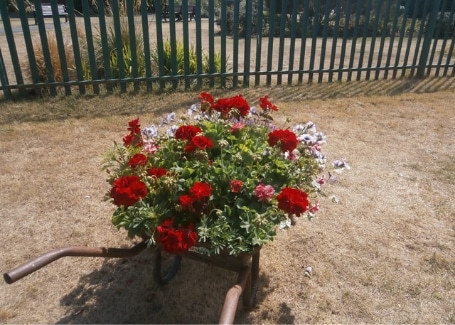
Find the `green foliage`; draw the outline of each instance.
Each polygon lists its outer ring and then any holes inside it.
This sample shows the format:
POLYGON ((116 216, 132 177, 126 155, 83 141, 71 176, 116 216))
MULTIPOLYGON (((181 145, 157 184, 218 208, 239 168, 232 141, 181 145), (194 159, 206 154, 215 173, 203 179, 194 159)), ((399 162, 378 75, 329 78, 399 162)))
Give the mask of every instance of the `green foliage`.
MULTIPOLYGON (((271 112, 277 108, 264 97, 260 99, 261 111, 254 109, 240 96, 222 98, 212 102, 202 100, 200 105, 193 105, 175 126, 175 112, 164 119, 162 124, 169 128, 164 130, 155 126, 141 128, 137 119, 129 122, 130 134, 124 138, 124 144, 117 144, 106 156, 105 168, 109 171, 108 181, 113 187, 109 193, 118 206, 112 220, 115 226, 126 229, 131 237, 147 234, 154 240, 156 236, 155 230, 169 220, 177 227, 182 227, 186 232, 194 226, 199 242, 208 242, 212 252, 217 253, 226 248, 231 254, 250 252, 257 246, 261 246, 275 239, 278 226, 296 216, 305 215, 310 218, 314 212, 306 201, 306 208, 300 212, 292 212, 279 204, 280 196, 288 190, 299 192, 309 199, 313 207, 320 190, 316 179, 325 163, 325 157, 321 156, 319 142, 325 143, 325 136, 319 138, 312 123, 296 126, 291 132, 286 125, 282 130, 272 124, 271 112), (117 195, 132 194, 143 185, 148 190, 140 197, 128 202, 128 207, 116 202, 117 195), (141 181, 133 186, 123 186, 125 180, 132 177, 141 181), (206 194, 197 198, 194 193, 195 187, 206 188, 206 194), (276 144, 270 141, 277 134, 287 134, 279 136, 276 144), (289 138, 292 144, 287 150, 283 146, 289 138), (141 164, 132 163, 138 157, 143 160, 141 164), (263 105, 264 101, 271 105, 263 105)), ((288 201, 290 206, 303 199, 294 197, 288 201)))
POLYGON ((177 40, 174 44, 169 40, 165 40, 163 43, 163 51, 160 52, 156 45, 153 49, 151 55, 153 70, 161 75, 165 76, 189 74, 198 74, 199 71, 204 74, 215 73, 219 73, 227 70, 226 63, 222 61, 220 52, 215 53, 213 59, 213 69, 211 69, 211 64, 209 55, 205 52, 202 53, 202 66, 198 70, 198 55, 195 48, 191 45, 186 52, 183 42, 177 40), (185 72, 185 52, 188 63, 188 70, 185 72), (173 65, 173 57, 175 54, 175 68, 173 65), (160 55, 162 61, 160 63, 160 55))

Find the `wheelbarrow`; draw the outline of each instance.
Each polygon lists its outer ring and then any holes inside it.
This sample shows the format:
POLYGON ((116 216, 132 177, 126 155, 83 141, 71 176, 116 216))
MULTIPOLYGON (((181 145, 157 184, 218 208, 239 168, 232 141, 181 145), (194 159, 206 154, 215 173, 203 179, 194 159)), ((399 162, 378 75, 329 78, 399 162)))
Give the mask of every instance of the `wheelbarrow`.
MULTIPOLYGON (((242 296, 243 307, 247 310, 252 309, 255 303, 259 270, 260 251, 261 247, 257 247, 252 253, 233 256, 227 254, 213 255, 208 255, 204 247, 195 247, 184 253, 179 255, 173 255, 170 265, 164 268, 162 264, 163 260, 161 247, 158 245, 154 248, 153 257, 153 277, 156 282, 161 285, 166 285, 175 276, 178 271, 183 258, 187 258, 215 266, 238 273, 237 282, 227 291, 219 320, 220 324, 233 324, 240 297, 242 296)), ((9 285, 49 264, 63 257, 71 256, 80 257, 128 258, 140 254, 147 246, 147 239, 130 248, 113 248, 97 247, 71 246, 55 249, 23 264, 4 274, 4 279, 9 285)))

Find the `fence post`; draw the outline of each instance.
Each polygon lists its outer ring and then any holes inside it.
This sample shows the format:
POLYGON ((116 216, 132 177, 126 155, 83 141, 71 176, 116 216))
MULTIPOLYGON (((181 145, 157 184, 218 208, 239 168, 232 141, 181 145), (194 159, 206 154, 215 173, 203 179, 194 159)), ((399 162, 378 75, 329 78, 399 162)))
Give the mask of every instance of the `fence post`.
POLYGON ((3 90, 5 98, 9 99, 13 96, 11 96, 11 92, 7 85, 9 85, 7 76, 6 71, 4 65, 2 53, 0 48, 0 80, 3 90))
MULTIPOLYGON (((440 9, 440 4, 441 0, 436 0, 432 3, 430 12, 428 16, 427 27, 425 33, 424 41, 423 42, 416 75, 417 78, 424 78, 425 74, 425 70, 431 47, 431 43, 434 36, 437 15, 440 9)), ((437 39, 434 41, 437 42, 437 39)))

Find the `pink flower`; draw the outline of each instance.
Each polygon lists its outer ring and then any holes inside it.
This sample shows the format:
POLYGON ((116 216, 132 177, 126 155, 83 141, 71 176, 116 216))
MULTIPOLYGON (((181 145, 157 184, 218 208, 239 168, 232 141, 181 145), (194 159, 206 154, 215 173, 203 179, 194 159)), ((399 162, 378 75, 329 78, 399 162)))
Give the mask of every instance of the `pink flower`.
POLYGON ((319 202, 316 202, 316 204, 309 207, 308 211, 313 214, 317 212, 318 210, 319 212, 319 206, 320 208, 319 202))
POLYGON ((237 132, 238 131, 244 127, 244 124, 239 122, 233 124, 230 130, 231 133, 237 132))
POLYGON ((259 184, 255 189, 253 192, 253 195, 261 202, 269 202, 273 196, 274 192, 275 192, 272 186, 270 185, 259 184))
POLYGON ((321 185, 325 184, 326 182, 326 180, 325 175, 322 175, 316 182, 321 185))
POLYGON ((144 144, 143 151, 145 153, 152 154, 158 151, 158 146, 155 144, 151 142, 148 142, 144 144))

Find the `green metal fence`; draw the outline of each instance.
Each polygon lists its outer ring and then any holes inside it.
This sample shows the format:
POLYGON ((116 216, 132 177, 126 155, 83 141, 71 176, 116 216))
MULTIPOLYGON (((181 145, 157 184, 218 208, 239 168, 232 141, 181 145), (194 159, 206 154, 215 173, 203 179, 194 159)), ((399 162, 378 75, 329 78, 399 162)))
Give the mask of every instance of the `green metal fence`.
POLYGON ((136 90, 162 89, 166 87, 196 88, 221 86, 231 87, 258 85, 300 84, 306 82, 322 82, 397 78, 405 76, 455 76, 455 0, 301 0, 201 1, 170 1, 164 10, 161 0, 113 0, 105 1, 71 0, 63 1, 68 18, 58 16, 62 1, 50 0, 48 4, 35 0, 32 7, 26 7, 23 1, 17 0, 17 11, 11 11, 5 1, 0 1, 0 75, 1 89, 6 97, 10 97, 12 89, 24 93, 32 89, 44 89, 53 95, 63 92, 67 94, 92 92, 97 93, 118 89, 123 92, 132 87, 136 90), (51 14, 46 10, 50 4, 51 14))

